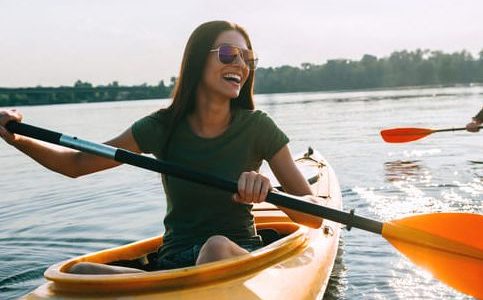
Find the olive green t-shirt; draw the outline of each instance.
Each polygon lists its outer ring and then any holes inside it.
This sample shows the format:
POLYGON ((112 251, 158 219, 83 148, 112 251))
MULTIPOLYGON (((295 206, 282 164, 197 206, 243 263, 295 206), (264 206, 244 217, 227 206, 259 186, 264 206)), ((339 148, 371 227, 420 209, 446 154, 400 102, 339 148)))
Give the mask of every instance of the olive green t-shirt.
MULTIPOLYGON (((241 173, 246 171, 259 170, 263 160, 268 160, 289 141, 287 137, 266 113, 256 110, 235 109, 232 113, 232 121, 227 130, 219 136, 212 138, 202 138, 193 132, 186 118, 181 121, 175 129, 169 145, 167 155, 162 159, 202 172, 216 175, 236 182, 241 173)), ((171 176, 167 176, 162 178, 167 200, 167 211, 164 221, 165 229, 163 253, 172 253, 186 249, 197 243, 202 243, 212 235, 223 235, 235 241, 248 239, 256 235, 253 216, 251 212, 252 205, 241 204, 233 201, 231 193, 171 176)), ((163 118, 165 114, 161 110, 136 121, 132 127, 133 136, 142 152, 153 154, 157 159, 161 158, 162 146, 166 132, 163 118)))

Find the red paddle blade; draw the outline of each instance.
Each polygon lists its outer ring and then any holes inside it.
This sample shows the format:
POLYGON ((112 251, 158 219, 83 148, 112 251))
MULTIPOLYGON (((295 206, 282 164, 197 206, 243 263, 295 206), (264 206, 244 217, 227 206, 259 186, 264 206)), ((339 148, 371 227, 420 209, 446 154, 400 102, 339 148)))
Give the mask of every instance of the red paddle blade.
POLYGON ((418 128, 395 128, 393 129, 387 129, 381 130, 380 134, 385 142, 392 143, 403 143, 417 140, 422 138, 434 132, 432 129, 418 128))
POLYGON ((413 216, 389 222, 384 224, 382 235, 395 247, 416 264, 428 270, 437 278, 448 285, 462 292, 483 300, 483 215, 464 213, 433 213, 413 216))

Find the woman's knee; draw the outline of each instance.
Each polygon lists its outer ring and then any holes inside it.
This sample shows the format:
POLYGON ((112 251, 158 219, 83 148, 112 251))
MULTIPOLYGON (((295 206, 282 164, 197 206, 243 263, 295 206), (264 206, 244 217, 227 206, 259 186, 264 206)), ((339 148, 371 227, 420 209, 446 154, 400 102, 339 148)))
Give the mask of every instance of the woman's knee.
POLYGON ((221 235, 214 235, 207 239, 207 241, 203 244, 202 249, 206 251, 216 251, 216 250, 220 251, 227 250, 231 248, 232 241, 226 237, 221 235))
POLYGON ((216 235, 211 237, 205 242, 200 251, 196 264, 200 264, 219 260, 241 255, 248 253, 249 252, 240 247, 235 243, 226 237, 220 235, 216 235))

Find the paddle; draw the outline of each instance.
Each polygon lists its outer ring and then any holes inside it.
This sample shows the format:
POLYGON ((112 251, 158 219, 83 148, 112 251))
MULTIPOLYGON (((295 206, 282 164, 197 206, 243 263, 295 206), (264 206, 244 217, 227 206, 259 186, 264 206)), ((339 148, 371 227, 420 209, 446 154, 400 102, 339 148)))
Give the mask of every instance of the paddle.
MULTIPOLYGON (((415 128, 394 128, 392 129, 387 129, 381 130, 380 134, 385 142, 392 143, 402 143, 414 141, 418 140, 427 136, 433 133, 440 132, 453 131, 457 131, 466 130, 466 128, 459 128, 437 129, 415 128)), ((478 128, 483 128, 483 126, 479 126, 478 128)))
MULTIPOLYGON (((330 220, 347 225, 348 229, 355 227, 381 235, 414 262, 430 270, 434 276, 451 286, 463 292, 479 298, 483 297, 483 288, 480 281, 483 276, 483 215, 467 213, 435 213, 412 216, 384 223, 355 215, 353 210, 349 213, 305 201, 299 197, 292 196, 282 192, 270 192, 265 201, 273 204, 330 220)), ((155 159, 103 144, 98 144, 52 131, 17 122, 9 122, 6 126, 9 131, 37 139, 101 156, 131 165, 219 188, 232 193, 237 192, 237 182, 229 181, 216 176, 199 172, 168 162, 155 159)))

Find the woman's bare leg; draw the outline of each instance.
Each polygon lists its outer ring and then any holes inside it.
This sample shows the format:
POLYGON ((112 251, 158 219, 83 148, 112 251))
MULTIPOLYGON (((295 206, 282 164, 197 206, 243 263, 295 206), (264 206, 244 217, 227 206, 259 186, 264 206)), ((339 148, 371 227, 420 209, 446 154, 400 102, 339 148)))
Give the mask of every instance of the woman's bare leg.
POLYGON ((248 251, 239 246, 235 243, 229 239, 220 235, 216 235, 211 237, 203 244, 196 262, 197 265, 211 262, 219 260, 242 255, 248 253, 248 251))
POLYGON ((81 262, 76 264, 70 268, 69 273, 78 274, 115 274, 138 273, 146 272, 139 269, 124 267, 117 266, 113 266, 102 264, 85 262, 81 262))

